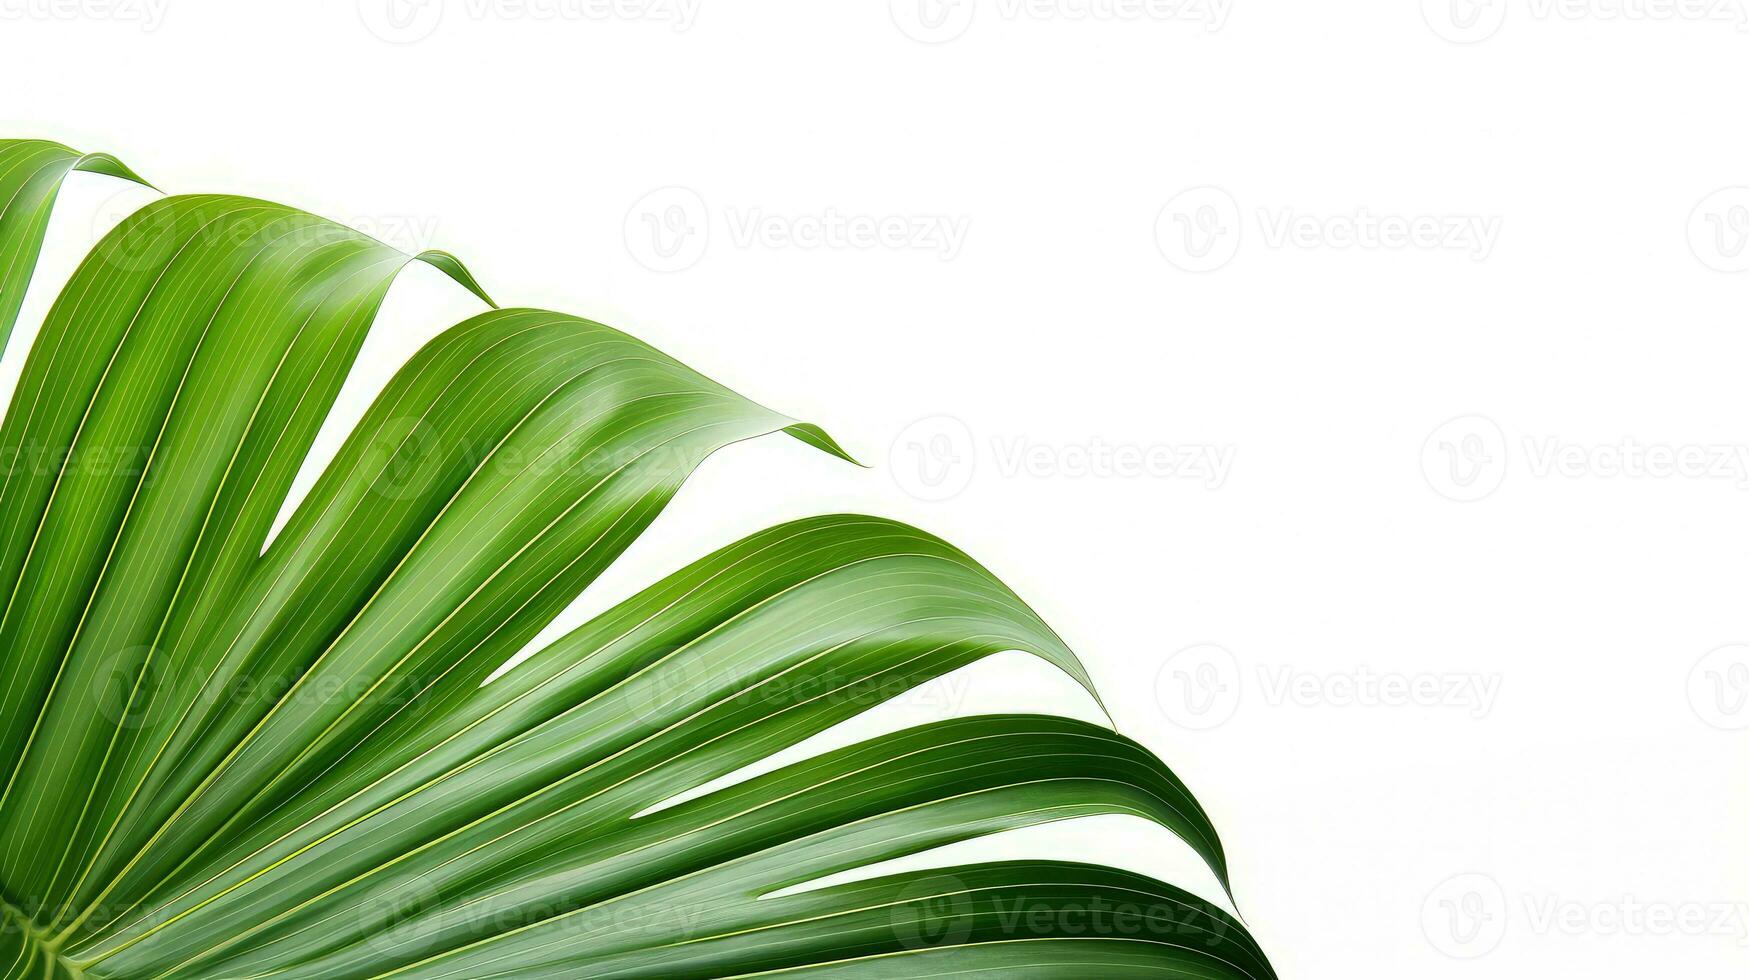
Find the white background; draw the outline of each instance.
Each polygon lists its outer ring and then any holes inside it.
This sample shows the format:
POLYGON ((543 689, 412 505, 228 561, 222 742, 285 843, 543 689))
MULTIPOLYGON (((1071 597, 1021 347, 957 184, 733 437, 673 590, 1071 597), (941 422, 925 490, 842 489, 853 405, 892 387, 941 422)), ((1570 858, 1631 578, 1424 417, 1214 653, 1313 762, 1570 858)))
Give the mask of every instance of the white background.
MULTIPOLYGON (((296 204, 408 246, 460 253, 502 303, 574 311, 631 331, 773 407, 824 424, 875 469, 857 470, 778 438, 712 460, 647 537, 572 610, 568 623, 718 545, 776 520, 835 509, 896 515, 964 545, 1036 605, 1087 659, 1123 731, 1146 741, 1188 780, 1224 832, 1244 913, 1287 978, 1740 977, 1749 961, 1749 647, 1749 513, 1749 248, 1749 39, 1738 0, 1316 4, 1285 0, 1040 0, 731 3, 703 0, 244 3, 188 0, 0 0, 0 131, 115 152, 168 191, 233 191, 296 204)), ((1009 706, 1089 712, 1061 679, 1007 657, 923 691, 866 727, 1009 706)), ((479 304, 422 268, 398 284, 343 410, 355 414, 401 357, 479 304)), ((152 194, 80 175, 66 193, 25 321, 38 317, 84 246, 152 194)), ((1163 833, 1110 821, 979 846, 1101 857, 1209 888, 1163 833)))

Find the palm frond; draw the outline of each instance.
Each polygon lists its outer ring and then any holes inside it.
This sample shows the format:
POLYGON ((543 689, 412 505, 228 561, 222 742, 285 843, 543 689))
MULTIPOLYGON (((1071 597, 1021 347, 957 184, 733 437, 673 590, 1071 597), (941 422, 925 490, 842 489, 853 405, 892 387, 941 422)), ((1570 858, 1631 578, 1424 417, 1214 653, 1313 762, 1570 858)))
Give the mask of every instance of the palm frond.
MULTIPOLYGON (((1093 689, 1077 657, 1018 597, 957 548, 894 521, 845 514, 765 530, 675 572, 486 683, 654 520, 696 466, 726 444, 780 431, 848 460, 823 430, 765 409, 629 336, 576 316, 497 308, 444 331, 398 372, 270 544, 274 521, 397 271, 416 258, 296 209, 232 196, 168 197, 131 216, 96 247, 62 291, 37 336, 0 434, 8 466, 0 492, 0 867, 0 977, 710 977, 822 972, 845 976, 1274 976, 1248 931, 1213 904, 1141 875, 1061 862, 1010 861, 812 887, 821 878, 993 832, 1093 814, 1140 815, 1184 838, 1227 885, 1226 859, 1211 821, 1181 782, 1145 748, 1104 728, 1050 716, 978 716, 900 731, 673 802, 918 685, 1001 650, 1029 651, 1093 689)), ((11 327, 59 178, 75 167, 128 176, 118 163, 42 142, 0 142, 5 330, 11 327)), ((485 295, 452 255, 421 258, 485 295)))

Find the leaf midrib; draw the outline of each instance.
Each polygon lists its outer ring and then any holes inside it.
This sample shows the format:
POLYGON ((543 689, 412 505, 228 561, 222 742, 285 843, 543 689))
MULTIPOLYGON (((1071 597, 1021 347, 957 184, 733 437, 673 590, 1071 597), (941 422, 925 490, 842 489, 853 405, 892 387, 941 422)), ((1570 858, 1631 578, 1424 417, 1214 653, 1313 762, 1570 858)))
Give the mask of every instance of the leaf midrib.
POLYGON ((9 928, 17 928, 23 938, 25 950, 33 964, 39 955, 45 957, 45 977, 49 980, 65 977, 71 980, 85 980, 86 976, 82 969, 60 955, 60 947, 44 929, 38 927, 34 921, 21 910, 6 902, 0 900, 0 922, 9 928))

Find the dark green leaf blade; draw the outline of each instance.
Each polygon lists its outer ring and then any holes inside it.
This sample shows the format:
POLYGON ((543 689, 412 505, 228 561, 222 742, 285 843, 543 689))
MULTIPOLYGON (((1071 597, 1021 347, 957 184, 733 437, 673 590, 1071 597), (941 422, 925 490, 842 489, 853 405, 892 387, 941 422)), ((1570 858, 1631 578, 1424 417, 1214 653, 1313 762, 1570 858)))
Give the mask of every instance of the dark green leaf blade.
MULTIPOLYGON (((0 979, 317 977, 1164 976, 1274 980, 1266 958, 1243 926, 1212 903, 1142 875, 1063 862, 1009 861, 822 885, 972 838, 1076 817, 1117 813, 1155 822, 1188 843, 1230 892, 1226 855, 1209 815, 1160 758, 1107 728, 1053 716, 987 715, 921 725, 771 769, 770 756, 987 655, 1020 649, 1055 665, 1093 694, 1091 677, 1059 636, 987 569, 940 539, 893 521, 847 514, 795 521, 749 536, 663 579, 486 683, 656 519, 697 465, 726 444, 778 431, 854 463, 823 429, 767 410, 626 335, 584 319, 532 309, 493 310, 442 333, 398 372, 296 509, 281 506, 399 268, 422 260, 495 306, 468 270, 445 251, 410 256, 335 223, 267 202, 211 196, 164 199, 127 218, 82 264, 43 323, 0 431, 0 788, 0 979)), ((12 328, 60 179, 75 168, 138 180, 115 159, 37 141, 0 141, 0 339, 12 328)))
POLYGON ((0 488, 0 580, 6 596, 0 616, 0 644, 12 652, 0 674, 0 740, 9 747, 0 789, 0 876, 11 899, 56 925, 71 894, 104 887, 92 861, 131 798, 125 774, 157 756, 151 729, 184 709, 169 702, 189 668, 178 638, 228 605, 257 560, 261 539, 347 372, 388 285, 409 257, 339 225, 281 206, 237 197, 164 198, 125 220, 83 263, 51 310, 28 359, 0 438, 0 449, 14 462, 0 488))
MULTIPOLYGON (((717 809, 749 806, 749 793, 787 795, 831 772, 868 770, 885 755, 938 754, 936 793, 964 793, 979 779, 1016 780, 1062 753, 1039 751, 1037 764, 1019 764, 1032 740, 1068 739, 1075 747, 1075 773, 1114 765, 1119 779, 1150 787, 1148 816, 1186 837, 1224 878, 1224 857, 1209 821, 1175 777, 1142 749, 1104 729, 1052 718, 981 719, 913 731, 644 816, 640 812, 966 663, 1005 649, 1024 649, 1045 657, 1086 682, 1079 664, 1049 629, 989 573, 939 539, 890 521, 849 515, 803 520, 760 533, 683 570, 560 641, 482 691, 453 688, 432 714, 405 713, 307 793, 250 828, 195 889, 75 952, 82 957, 109 957, 129 971, 165 968, 159 957, 183 948, 191 975, 295 962, 366 938, 375 920, 370 913, 442 897, 470 903, 479 884, 529 878, 495 915, 520 918, 528 901, 543 909, 605 899, 576 885, 614 881, 600 866, 637 839, 690 819, 714 825, 717 809), (238 934, 225 915, 236 902, 263 912, 263 929, 238 934), (955 754, 976 751, 980 762, 953 766, 955 754), (991 738, 960 738, 968 728, 993 732, 991 738)), ((860 852, 831 839, 809 865, 794 846, 781 851, 794 877, 763 881, 762 892, 907 852, 860 852)), ((1002 814, 1039 809, 1017 790, 985 816, 948 810, 932 841, 942 843, 1004 828, 1002 814)), ((431 920, 399 930, 403 945, 426 952, 478 939, 479 917, 431 920)), ((719 827, 716 850, 694 859, 732 861, 745 848, 791 839, 765 826, 738 842, 719 827)), ((1077 802, 1053 817, 1113 811, 1091 783, 1063 782, 1055 787, 1077 802)), ((918 803, 874 794, 865 817, 918 803)), ((324 963, 343 974, 367 970, 377 947, 367 945, 366 959, 324 963)), ((664 872, 677 875, 702 871, 688 864, 664 872)))

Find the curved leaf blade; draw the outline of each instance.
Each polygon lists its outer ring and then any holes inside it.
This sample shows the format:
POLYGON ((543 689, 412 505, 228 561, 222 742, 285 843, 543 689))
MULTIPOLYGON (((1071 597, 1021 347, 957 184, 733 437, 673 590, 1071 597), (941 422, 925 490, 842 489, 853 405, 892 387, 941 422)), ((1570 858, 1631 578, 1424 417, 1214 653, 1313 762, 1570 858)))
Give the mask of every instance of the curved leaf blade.
POLYGON ((0 349, 4 349, 15 323, 41 249, 54 200, 66 175, 75 170, 99 173, 139 183, 147 183, 114 157, 103 153, 84 154, 54 142, 39 140, 0 140, 0 349))
MULTIPOLYGON (((963 552, 913 527, 854 514, 805 519, 754 534, 672 574, 486 683, 646 528, 705 457, 732 442, 778 431, 850 460, 823 429, 771 412, 622 333, 580 318, 530 309, 495 309, 442 333, 397 373, 269 547, 262 544, 399 268, 423 260, 491 303, 471 274, 446 252, 411 256, 325 220, 263 201, 213 196, 165 199, 129 217, 88 256, 44 321, 0 433, 0 592, 0 978, 414 977, 1159 975, 1270 980, 1268 961, 1244 927, 1210 903, 1142 875, 1060 862, 1010 861, 820 885, 856 870, 992 833, 1091 814, 1129 813, 1168 828, 1200 854, 1230 893, 1225 852, 1208 816, 1181 781, 1143 746, 1098 726, 1047 716, 982 715, 895 732, 753 776, 746 768, 916 686, 999 651, 1029 651, 1094 690, 1082 663, 1021 599, 963 552)), ((0 191, 18 182, 0 219, 6 305, 22 292, 59 179, 74 167, 132 177, 113 157, 0 141, 0 191)))

